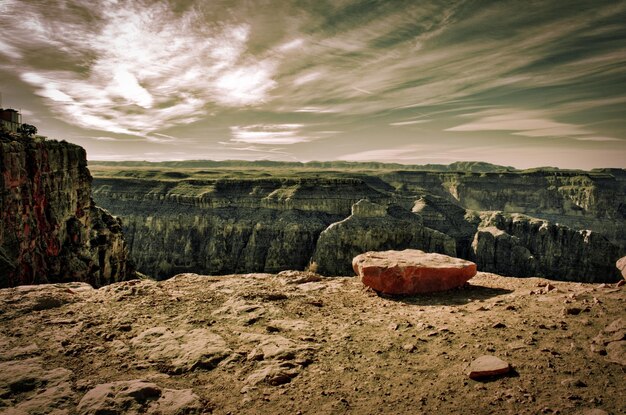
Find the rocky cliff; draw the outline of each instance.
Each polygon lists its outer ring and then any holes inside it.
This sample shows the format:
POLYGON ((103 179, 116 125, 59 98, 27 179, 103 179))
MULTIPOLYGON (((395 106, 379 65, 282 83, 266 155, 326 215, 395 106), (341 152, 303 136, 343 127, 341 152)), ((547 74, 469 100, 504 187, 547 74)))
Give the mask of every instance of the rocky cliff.
MULTIPOLYGON (((552 206, 550 213, 565 218, 573 211, 584 226, 608 218, 619 228, 624 211, 620 204, 624 193, 615 177, 604 172, 583 174, 579 172, 565 173, 556 186, 551 184, 553 172, 520 174, 484 173, 286 171, 152 170, 131 169, 118 171, 97 171, 93 195, 98 203, 123 218, 132 255, 140 271, 159 278, 166 278, 180 272, 215 274, 250 272, 275 272, 288 269, 303 269, 312 261, 324 275, 351 274, 351 257, 367 250, 414 248, 454 255, 479 262, 479 268, 512 276, 538 275, 555 279, 589 281, 613 281, 620 276, 614 265, 623 249, 608 241, 601 232, 584 233, 543 220, 540 225, 519 226, 520 219, 491 222, 481 212, 488 209, 502 210, 501 218, 512 218, 509 211, 517 209, 525 198, 545 198, 544 206, 552 206), (498 190, 499 175, 504 175, 498 190)), ((533 201, 524 205, 526 210, 538 210, 533 201)))
POLYGON ((3 134, 0 140, 0 287, 51 282, 80 281, 98 286, 125 279, 132 271, 127 258, 127 249, 123 238, 121 222, 106 211, 96 206, 91 197, 91 176, 87 168, 86 155, 83 148, 69 143, 50 140, 23 138, 3 134))
POLYGON ((474 238, 472 245, 475 260, 484 271, 524 277, 537 276, 551 277, 556 276, 561 280, 593 282, 598 280, 598 275, 603 275, 605 281, 616 281, 619 277, 614 261, 619 257, 618 248, 601 235, 589 230, 576 230, 560 225, 519 214, 504 214, 500 212, 485 212, 480 215, 481 220, 474 238))
POLYGON ((477 173, 462 172, 452 173, 440 173, 401 171, 382 174, 381 178, 401 191, 412 193, 426 193, 439 196, 467 209, 479 211, 501 211, 507 213, 520 213, 557 223, 576 229, 590 229, 602 234, 626 251, 626 171, 618 169, 606 169, 589 172, 575 171, 550 171, 536 170, 517 172, 499 172, 477 173))

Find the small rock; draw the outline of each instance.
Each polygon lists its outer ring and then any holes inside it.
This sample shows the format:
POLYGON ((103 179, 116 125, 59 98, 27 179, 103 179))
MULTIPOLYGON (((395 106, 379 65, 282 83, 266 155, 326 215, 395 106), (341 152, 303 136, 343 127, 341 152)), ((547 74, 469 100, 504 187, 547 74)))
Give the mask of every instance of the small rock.
POLYGON ((489 355, 485 355, 479 357, 472 362, 469 369, 469 377, 475 380, 500 375, 507 374, 510 370, 510 365, 504 361, 495 356, 489 355))
POLYGON ((497 328, 495 329, 501 328, 505 328, 507 327, 504 323, 500 322, 498 322, 494 324, 493 323, 492 328, 497 328))
POLYGON ((563 314, 566 315, 578 315, 583 311, 581 308, 577 307, 566 307, 565 309, 564 307, 563 314))
POLYGON ((606 347, 606 359, 611 362, 620 364, 626 367, 626 341, 615 341, 609 343, 606 347))
POLYGON ((272 386, 276 386, 288 383, 295 377, 296 377, 302 368, 298 366, 285 361, 280 363, 275 363, 265 366, 249 375, 245 382, 246 386, 241 391, 245 393, 251 387, 263 382, 272 386))
POLYGON ((402 346, 404 350, 410 353, 417 349, 416 348, 415 344, 411 343, 407 343, 402 346))
POLYGON ((166 327, 155 327, 144 331, 130 341, 139 357, 151 362, 161 362, 164 368, 173 373, 181 373, 190 371, 196 368, 211 369, 231 353, 222 337, 205 329, 199 329, 174 331, 166 327))
POLYGON ((587 384, 582 381, 582 380, 575 378, 568 378, 561 381, 561 385, 569 387, 587 387, 587 384))

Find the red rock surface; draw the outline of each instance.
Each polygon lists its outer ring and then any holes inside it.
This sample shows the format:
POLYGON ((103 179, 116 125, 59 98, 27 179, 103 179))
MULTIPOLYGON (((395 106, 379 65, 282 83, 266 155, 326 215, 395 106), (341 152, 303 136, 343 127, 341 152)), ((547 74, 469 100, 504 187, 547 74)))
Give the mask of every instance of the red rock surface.
POLYGON ((440 254, 407 249, 403 251, 368 252, 355 257, 352 262, 354 271, 360 276, 362 283, 380 293, 409 295, 443 291, 459 287, 463 285, 477 273, 476 265, 472 262, 440 254))

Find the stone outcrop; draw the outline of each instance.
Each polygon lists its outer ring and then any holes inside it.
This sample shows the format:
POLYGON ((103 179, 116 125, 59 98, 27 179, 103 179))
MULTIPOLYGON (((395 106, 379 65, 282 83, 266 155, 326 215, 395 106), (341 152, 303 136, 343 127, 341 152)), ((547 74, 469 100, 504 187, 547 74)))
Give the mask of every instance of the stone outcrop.
POLYGON ((344 220, 333 224, 323 231, 319 237, 312 260, 317 266, 317 271, 326 275, 350 275, 352 271, 352 259, 363 252, 372 251, 380 251, 392 249, 400 250, 409 248, 420 249, 430 252, 436 252, 456 256, 456 248, 454 239, 440 232, 425 227, 419 217, 397 206, 389 206, 379 205, 365 200, 361 200, 353 206, 351 215, 344 220))
POLYGON ((76 409, 79 414, 86 415, 133 413, 156 413, 164 415, 193 414, 200 414, 205 412, 198 396, 190 389, 179 390, 162 388, 155 383, 137 379, 136 380, 112 382, 98 385, 87 393, 78 404, 76 409))
POLYGON ((428 253, 418 250, 407 249, 402 251, 367 252, 354 258, 352 264, 354 270, 364 285, 384 294, 405 295, 423 294, 448 290, 462 286, 476 274, 477 270, 474 263, 445 255, 433 253, 428 253))
POLYGON ((87 167, 86 156, 83 148, 69 143, 38 139, 27 139, 4 135, 0 141, 0 287, 51 282, 83 281, 97 286, 126 279, 133 270, 129 263, 120 220, 95 205, 91 197, 91 176, 87 167))

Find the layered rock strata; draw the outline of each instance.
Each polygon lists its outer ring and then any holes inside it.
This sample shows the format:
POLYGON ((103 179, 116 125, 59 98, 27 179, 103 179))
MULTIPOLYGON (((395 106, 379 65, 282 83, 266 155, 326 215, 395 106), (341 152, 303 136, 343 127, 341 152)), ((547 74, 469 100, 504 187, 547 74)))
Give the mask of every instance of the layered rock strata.
POLYGON ((91 197, 91 176, 87 168, 86 155, 83 148, 69 143, 38 139, 27 139, 3 135, 0 145, 0 287, 51 282, 82 281, 97 286, 125 279, 132 273, 120 220, 95 205, 91 197))
POLYGON ((611 282, 617 281, 621 276, 615 265, 615 260, 620 257, 618 248, 601 235, 588 230, 577 231, 567 227, 519 214, 504 214, 500 212, 485 212, 480 215, 481 220, 472 245, 475 258, 482 271, 525 277, 538 276, 572 281, 591 282, 601 280, 611 282))

